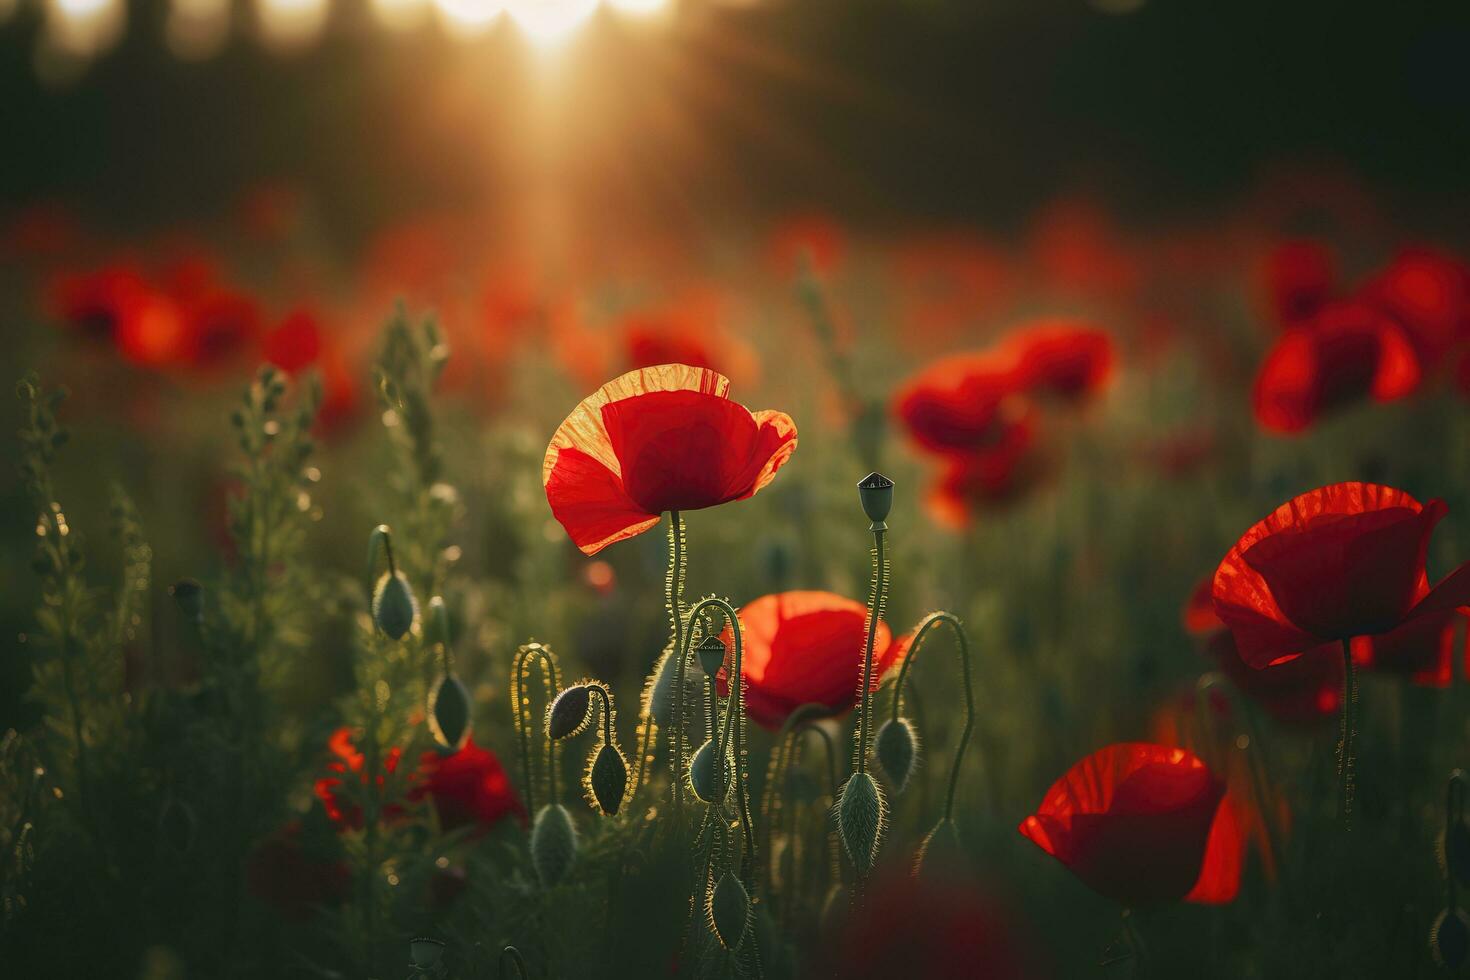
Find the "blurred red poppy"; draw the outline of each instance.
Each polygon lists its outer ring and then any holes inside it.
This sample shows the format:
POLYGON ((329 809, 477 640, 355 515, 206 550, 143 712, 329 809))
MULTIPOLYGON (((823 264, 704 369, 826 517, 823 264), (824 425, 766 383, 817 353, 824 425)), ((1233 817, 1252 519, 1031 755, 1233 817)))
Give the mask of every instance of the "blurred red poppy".
POLYGON ((1037 961, 1035 942, 1020 933, 1009 911, 967 882, 892 875, 876 884, 820 953, 820 962, 811 967, 810 975, 840 977, 848 980, 911 977, 927 980, 1021 980, 1050 975, 1037 961))
POLYGON ((1011 403, 1023 413, 1013 417, 1007 411, 995 445, 966 454, 945 456, 939 474, 926 493, 924 503, 931 517, 944 526, 959 529, 969 526, 977 509, 1006 504, 1017 500, 1042 482, 1048 474, 1048 463, 1039 447, 1037 413, 1023 402, 1011 403))
POLYGON ((1332 249, 1323 242, 1311 239, 1283 241, 1268 251, 1262 263, 1260 277, 1269 315, 1277 327, 1288 328, 1302 324, 1317 314, 1331 299, 1336 288, 1338 275, 1336 257, 1332 249))
POLYGON ((267 332, 263 340, 263 353, 266 360, 289 373, 295 373, 316 362, 322 350, 323 342, 318 316, 308 308, 300 307, 288 313, 280 323, 267 332))
POLYGON ((588 555, 656 526, 663 511, 699 509, 752 496, 770 482, 796 449, 796 424, 784 413, 769 410, 753 413, 727 396, 729 380, 711 371, 673 363, 639 370, 614 379, 582 402, 554 433, 543 463, 543 480, 552 512, 581 550, 588 555))
MULTIPOLYGON (((328 749, 333 757, 325 768, 338 775, 319 778, 314 785, 314 793, 322 802, 328 817, 341 829, 361 829, 363 825, 363 808, 351 800, 352 792, 345 789, 345 776, 356 774, 361 785, 367 786, 366 759, 354 746, 351 729, 345 727, 337 729, 328 739, 328 749)), ((382 762, 383 773, 378 775, 378 789, 380 793, 386 781, 384 774, 394 774, 403 755, 400 748, 394 747, 384 755, 382 762)), ((389 803, 382 808, 384 818, 402 816, 402 805, 389 803)))
POLYGON ((300 820, 292 820, 252 849, 245 861, 245 884, 250 894, 275 908, 288 918, 303 921, 310 918, 318 907, 338 904, 349 897, 351 889, 351 874, 346 862, 312 854, 305 845, 303 826, 300 820))
POLYGON ((893 272, 902 305, 903 340, 913 343, 936 344, 954 335, 956 331, 997 310, 1014 292, 1015 276, 1005 251, 975 236, 958 233, 938 233, 905 242, 897 249, 893 259, 893 272))
MULTIPOLYGON (((793 591, 763 596, 739 609, 744 641, 742 672, 746 685, 746 710, 751 720, 767 729, 778 730, 793 710, 807 702, 826 705, 834 715, 844 713, 856 704, 864 649, 867 608, 863 603, 824 591, 793 591)), ((889 627, 879 619, 874 636, 874 686, 898 662, 901 648, 893 643, 889 627)), ((724 670, 720 674, 720 692, 729 691, 724 670)), ((725 637, 727 648, 733 651, 733 640, 727 627, 725 637)))
POLYGON ((791 216, 782 221, 772 233, 767 248, 768 262, 774 274, 784 279, 790 279, 808 269, 819 275, 830 275, 836 272, 842 263, 847 250, 845 236, 839 225, 830 217, 820 214, 802 214, 791 216))
POLYGON ((1185 899, 1194 892, 1213 896, 1229 889, 1215 877, 1229 874, 1228 862, 1206 862, 1207 848, 1221 813, 1226 783, 1186 749, 1145 743, 1125 743, 1108 746, 1081 760, 1048 790, 1036 814, 1026 817, 1019 831, 1066 866, 1092 889, 1127 906, 1185 899))
POLYGON ((1441 617, 1470 602, 1470 563, 1463 564, 1430 591, 1424 565, 1429 536, 1446 509, 1442 500, 1423 505, 1403 491, 1374 484, 1353 482, 1330 485, 1298 496, 1249 529, 1223 559, 1212 582, 1216 612, 1231 631, 1243 660, 1255 668, 1267 667, 1327 643, 1389 633, 1425 617, 1441 617))
POLYGON ((1403 398, 1418 389, 1422 368, 1408 337, 1394 321, 1362 303, 1345 303, 1328 306, 1304 326, 1286 332, 1266 355, 1253 386, 1253 407, 1258 422, 1268 430, 1286 433, 1302 431, 1328 413, 1368 399, 1385 402, 1403 398))
POLYGON ((999 444, 1007 429, 1005 416, 1020 414, 1019 377, 1014 360, 1006 354, 986 351, 953 355, 937 360, 901 384, 893 397, 893 414, 918 446, 934 453, 965 453, 999 444))
POLYGON ((1116 352, 1110 333, 1087 322, 1062 318, 1049 318, 1035 321, 1014 329, 1003 338, 1000 348, 1004 358, 1014 364, 1017 384, 1027 393, 1055 397, 1064 401, 1076 402, 1099 393, 1111 381, 1116 359, 1116 352))
POLYGON ((1454 677, 1453 651, 1456 628, 1462 616, 1455 609, 1410 619, 1397 629, 1381 635, 1355 637, 1352 641, 1352 655, 1355 664, 1364 669, 1403 676, 1418 685, 1439 688, 1449 687, 1454 677))
POLYGON ((508 816, 514 816, 524 823, 525 811, 498 757, 470 739, 463 748, 449 755, 441 755, 436 751, 425 752, 415 775, 415 785, 408 795, 411 802, 430 798, 438 815, 441 827, 446 831, 464 827, 473 827, 482 832, 508 816))
POLYGON ((1426 369, 1434 367, 1456 342, 1470 335, 1470 266, 1458 258, 1424 246, 1401 250, 1362 290, 1362 295, 1401 325, 1426 369))
POLYGON ((660 304, 635 309, 623 316, 618 325, 625 356, 624 369, 630 370, 674 363, 713 370, 744 383, 752 383, 758 374, 756 356, 749 344, 724 326, 728 314, 726 298, 716 289, 704 287, 688 290, 660 304))

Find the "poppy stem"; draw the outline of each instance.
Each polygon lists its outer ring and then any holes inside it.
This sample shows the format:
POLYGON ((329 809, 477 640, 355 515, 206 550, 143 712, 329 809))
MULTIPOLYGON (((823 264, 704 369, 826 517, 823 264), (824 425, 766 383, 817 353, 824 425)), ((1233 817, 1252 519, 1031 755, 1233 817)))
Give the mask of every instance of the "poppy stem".
POLYGON ((613 726, 613 711, 611 693, 600 683, 592 683, 588 685, 589 693, 596 694, 602 701, 602 736, 605 745, 613 745, 615 737, 613 726))
POLYGON ((877 624, 885 601, 887 566, 884 547, 884 536, 887 530, 886 522, 878 521, 870 526, 875 542, 873 552, 874 582, 870 598, 868 619, 865 634, 865 648, 861 680, 859 707, 859 721, 855 751, 854 767, 857 774, 865 774, 870 746, 870 734, 872 707, 872 677, 874 648, 877 624))
POLYGON ((798 707, 788 715, 775 739, 776 752, 771 754, 762 802, 763 848, 768 857, 766 883, 768 887, 774 883, 776 871, 772 841, 775 828, 783 822, 785 811, 789 806, 787 787, 790 769, 795 763, 799 754, 798 741, 803 723, 810 719, 830 714, 831 708, 816 702, 809 702, 798 707))
MULTIPOLYGON (((526 798, 527 812, 533 815, 537 812, 534 804, 536 776, 531 750, 532 732, 537 729, 528 683, 529 666, 533 660, 541 665, 544 701, 549 704, 561 687, 559 669, 556 657, 549 648, 533 640, 519 647, 513 660, 510 693, 515 713, 517 734, 520 745, 523 785, 526 798)), ((558 743, 547 736, 546 778, 548 802, 555 802, 560 781, 557 766, 559 756, 558 743)))
POLYGON ((1356 710, 1358 698, 1356 671, 1352 655, 1350 639, 1343 639, 1342 644, 1344 671, 1338 765, 1339 788, 1338 797, 1338 818, 1344 830, 1351 831, 1351 816, 1355 782, 1355 760, 1356 710))
POLYGON ((963 758, 974 729, 975 711, 970 655, 967 635, 959 618, 948 611, 937 611, 925 617, 915 630, 914 639, 902 663, 895 687, 892 705, 892 720, 898 722, 904 686, 910 669, 925 639, 933 628, 941 624, 950 626, 957 640, 957 650, 962 669, 966 712, 965 725, 956 748, 948 780, 943 816, 947 820, 952 819, 957 788, 963 758))

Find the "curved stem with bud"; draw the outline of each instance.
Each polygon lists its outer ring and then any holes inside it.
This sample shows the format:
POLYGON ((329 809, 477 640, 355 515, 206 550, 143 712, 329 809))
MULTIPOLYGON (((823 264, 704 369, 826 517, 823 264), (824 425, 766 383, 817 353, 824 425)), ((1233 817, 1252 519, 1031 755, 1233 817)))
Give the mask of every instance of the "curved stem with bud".
POLYGON ((974 730, 975 720, 975 709, 970 654, 967 635, 959 618, 948 611, 936 611, 925 617, 916 627, 913 639, 899 672, 892 701, 892 720, 898 722, 905 682, 924 641, 933 629, 941 625, 948 625, 956 637, 958 654, 961 665, 965 699, 966 719, 954 756, 949 776, 942 819, 952 819, 959 776, 964 755, 974 730))
MULTIPOLYGON (((558 662, 551 649, 533 640, 517 649, 512 666, 510 695, 514 706, 518 739, 520 743, 522 772, 527 811, 535 815, 535 777, 531 746, 532 732, 538 728, 527 683, 530 665, 533 661, 541 666, 544 697, 548 704, 561 688, 558 662)), ((558 764, 559 752, 557 742, 548 737, 546 775, 548 802, 555 802, 559 783, 558 764)))

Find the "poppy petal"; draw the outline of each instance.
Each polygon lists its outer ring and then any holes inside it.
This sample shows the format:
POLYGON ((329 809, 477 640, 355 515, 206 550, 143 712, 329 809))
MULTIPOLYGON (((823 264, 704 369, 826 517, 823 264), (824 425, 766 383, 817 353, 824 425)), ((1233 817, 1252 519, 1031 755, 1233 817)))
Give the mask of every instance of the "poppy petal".
POLYGON ((660 522, 660 515, 647 513, 629 498, 620 480, 597 459, 574 446, 559 451, 556 463, 546 482, 546 491, 553 515, 562 525, 574 542, 585 554, 593 555, 609 545, 641 533, 660 522))

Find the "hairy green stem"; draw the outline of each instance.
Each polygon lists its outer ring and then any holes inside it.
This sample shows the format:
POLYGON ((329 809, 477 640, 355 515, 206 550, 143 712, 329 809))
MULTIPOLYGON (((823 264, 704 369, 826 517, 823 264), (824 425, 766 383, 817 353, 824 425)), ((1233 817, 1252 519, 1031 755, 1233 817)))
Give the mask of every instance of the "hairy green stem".
POLYGON ((887 528, 880 521, 870 528, 874 536, 874 583, 870 598, 860 690, 859 713, 854 769, 857 774, 865 773, 870 745, 870 732, 872 708, 872 680, 874 647, 877 625, 884 602, 887 569, 884 548, 884 538, 887 528))
MULTIPOLYGON (((517 651, 512 665, 511 696, 514 705, 522 768, 522 775, 527 811, 534 816, 536 810, 534 801, 536 777, 531 748, 532 732, 538 728, 531 707, 531 699, 527 684, 530 664, 533 660, 541 665, 544 698, 548 704, 561 688, 559 669, 554 653, 542 644, 533 641, 522 646, 517 651)), ((560 782, 558 770, 559 744, 547 736, 546 778, 548 802, 555 802, 560 782)))
POLYGON ((967 635, 958 617, 946 611, 937 611, 925 617, 916 629, 913 641, 903 661, 895 687, 892 703, 892 720, 898 721, 905 683, 924 641, 932 630, 942 624, 948 625, 956 637, 958 655, 961 662, 966 714, 965 725, 956 748, 949 776, 943 813, 944 819, 952 819, 961 765, 975 726, 975 709, 970 654, 967 635))
POLYGON ((1356 704, 1358 697, 1356 671, 1351 650, 1351 640, 1343 639, 1342 644, 1344 672, 1338 764, 1338 818, 1344 830, 1351 830, 1351 818, 1355 779, 1356 704))

